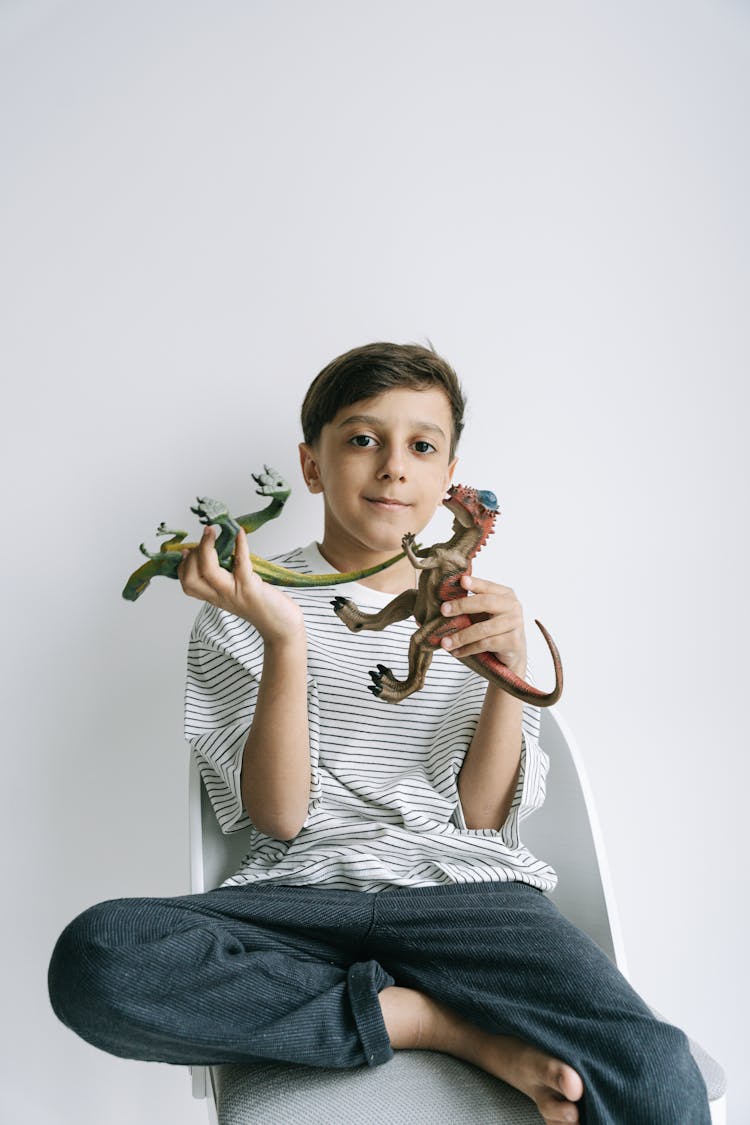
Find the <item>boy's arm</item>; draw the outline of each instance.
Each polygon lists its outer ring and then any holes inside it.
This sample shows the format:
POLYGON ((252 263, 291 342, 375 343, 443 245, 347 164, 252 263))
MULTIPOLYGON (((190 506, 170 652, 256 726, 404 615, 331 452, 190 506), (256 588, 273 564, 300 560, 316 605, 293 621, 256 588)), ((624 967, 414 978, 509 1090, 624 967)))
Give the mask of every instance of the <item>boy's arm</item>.
POLYGON ((310 792, 310 750, 307 703, 307 673, 306 648, 303 636, 302 643, 265 644, 263 669, 253 721, 245 744, 241 774, 241 792, 243 804, 252 822, 259 831, 280 840, 290 840, 298 834, 307 815, 310 792))
POLYGON ((306 636, 301 608, 281 590, 265 583, 253 572, 245 533, 237 536, 234 567, 230 573, 219 566, 213 528, 208 527, 197 549, 184 555, 178 573, 184 592, 251 622, 264 641, 264 664, 253 720, 244 749, 241 779, 241 796, 248 815, 258 830, 277 839, 290 839, 298 833, 307 814, 310 789, 310 754, 307 703, 306 636))
MULTIPOLYGON (((521 757, 523 703, 491 683, 487 689, 478 725, 458 776, 457 784, 466 827, 500 829, 507 819, 516 790, 521 757)), ((469 613, 474 624, 442 640, 442 645, 459 658, 488 650, 520 676, 526 675, 526 646, 522 607, 511 589, 471 576, 463 576, 461 584, 472 596, 444 603, 441 609, 444 616, 469 613)))
MULTIPOLYGON (((458 790, 466 825, 469 829, 484 828, 500 829, 507 819, 517 787, 521 755, 522 735, 521 722, 523 703, 494 685, 489 683, 478 725, 457 779, 458 790)), ((519 675, 525 674, 525 669, 519 675)))

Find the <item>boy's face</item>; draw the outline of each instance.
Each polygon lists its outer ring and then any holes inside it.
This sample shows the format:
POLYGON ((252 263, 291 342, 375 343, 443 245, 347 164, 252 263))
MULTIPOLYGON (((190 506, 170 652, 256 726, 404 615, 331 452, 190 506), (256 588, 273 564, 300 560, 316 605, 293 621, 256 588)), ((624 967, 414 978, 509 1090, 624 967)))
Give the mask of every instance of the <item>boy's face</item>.
POLYGON ((325 543, 331 551, 385 553, 390 554, 401 549, 401 539, 406 532, 418 533, 428 523, 443 498, 455 470, 456 459, 451 460, 452 417, 449 400, 442 390, 431 387, 419 390, 398 387, 341 409, 323 429, 315 445, 300 444, 303 473, 310 492, 323 492, 325 505, 325 543))

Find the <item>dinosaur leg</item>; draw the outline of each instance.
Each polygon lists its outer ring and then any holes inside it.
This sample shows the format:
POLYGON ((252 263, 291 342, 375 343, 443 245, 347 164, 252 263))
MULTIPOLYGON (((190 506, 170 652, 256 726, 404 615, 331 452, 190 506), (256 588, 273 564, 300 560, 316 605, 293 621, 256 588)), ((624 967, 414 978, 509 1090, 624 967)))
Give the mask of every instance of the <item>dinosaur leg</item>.
POLYGON ((418 630, 411 638, 409 652, 409 668, 407 680, 399 681, 388 667, 379 664, 376 672, 371 671, 370 676, 373 682, 368 688, 377 698, 390 703, 398 703, 423 687, 427 673, 433 657, 433 647, 423 647, 418 638, 422 630, 418 630))
POLYGON ((156 533, 158 537, 171 536, 168 540, 161 545, 160 551, 172 550, 176 550, 181 543, 187 538, 188 532, 178 529, 168 528, 163 521, 157 529, 156 533))
POLYGON ((351 631, 358 632, 364 629, 376 631, 381 631, 389 625, 401 620, 405 620, 412 615, 416 601, 417 595, 417 590, 407 590, 397 596, 386 606, 380 611, 370 614, 362 612, 351 599, 340 597, 333 598, 331 603, 337 615, 351 631))
POLYGON ((179 550, 188 533, 182 530, 167 528, 163 522, 158 527, 156 531, 156 535, 162 537, 169 534, 170 538, 160 546, 159 551, 155 553, 149 552, 144 543, 140 545, 139 550, 148 558, 153 560, 158 559, 166 552, 179 550))
POLYGON ((262 496, 271 497, 271 502, 265 509, 238 517, 238 523, 246 533, 251 533, 270 520, 279 516, 291 492, 290 487, 281 475, 269 466, 264 465, 265 472, 261 474, 252 474, 253 478, 258 486, 257 493, 262 496))
POLYGON ((237 521, 228 515, 224 515, 210 521, 221 528, 215 544, 215 548, 217 553, 220 565, 226 569, 231 570, 237 535, 243 530, 237 521))
POLYGON ((555 687, 551 692, 546 693, 527 683, 510 670, 491 653, 481 653, 462 658, 462 662, 489 681, 524 702, 541 707, 552 706, 561 696, 563 684, 563 675, 560 657, 556 645, 540 621, 535 621, 545 639, 553 659, 555 674, 555 687))
POLYGON ((191 507, 191 511, 197 514, 202 524, 219 526, 221 530, 215 544, 220 566, 231 571, 235 543, 237 535, 243 530, 238 523, 230 514, 224 502, 207 497, 198 497, 196 505, 191 507))

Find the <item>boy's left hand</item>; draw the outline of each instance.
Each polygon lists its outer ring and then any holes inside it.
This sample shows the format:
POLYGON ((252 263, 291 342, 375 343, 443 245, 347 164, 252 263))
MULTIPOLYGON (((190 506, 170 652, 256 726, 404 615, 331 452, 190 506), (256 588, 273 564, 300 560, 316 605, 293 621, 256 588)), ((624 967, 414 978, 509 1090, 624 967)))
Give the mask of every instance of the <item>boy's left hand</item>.
POLYGON ((522 678, 526 673, 526 641, 522 607, 512 589, 474 576, 464 575, 461 579, 461 585, 467 592, 467 596, 441 604, 441 614, 448 618, 464 614, 470 615, 473 624, 442 640, 441 645, 458 658, 482 652, 492 652, 504 664, 522 678))

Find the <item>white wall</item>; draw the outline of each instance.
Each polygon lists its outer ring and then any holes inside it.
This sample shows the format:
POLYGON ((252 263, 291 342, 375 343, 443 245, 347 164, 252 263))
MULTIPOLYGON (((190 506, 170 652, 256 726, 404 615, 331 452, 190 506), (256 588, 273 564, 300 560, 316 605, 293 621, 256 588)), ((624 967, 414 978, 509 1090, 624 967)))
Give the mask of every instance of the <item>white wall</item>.
MULTIPOLYGON (((504 516, 476 571, 516 587, 528 613, 548 625, 565 655, 567 686, 561 710, 581 741, 600 808, 634 982, 651 1002, 701 1041, 730 1071, 732 1121, 750 1118, 744 1051, 747 750, 741 706, 748 681, 747 491, 750 13, 730 0, 634 0, 631 4, 422 0, 249 2, 5 0, 0 7, 4 428, 4 738, 6 905, 3 940, 2 1120, 40 1125, 202 1122, 183 1071, 111 1059, 80 1042, 53 1019, 46 1000, 45 966, 57 933, 72 915, 99 898, 186 889, 185 752, 180 736, 184 654, 193 608, 172 584, 157 584, 134 606, 118 594, 158 521, 191 521, 187 506, 199 491, 251 508, 251 472, 267 461, 296 480, 297 407, 309 379, 335 354, 369 340, 432 341, 462 373, 472 404, 459 479, 496 490, 504 516)), ((298 486, 282 522, 258 534, 255 549, 268 552, 314 537, 320 511, 298 486)))

